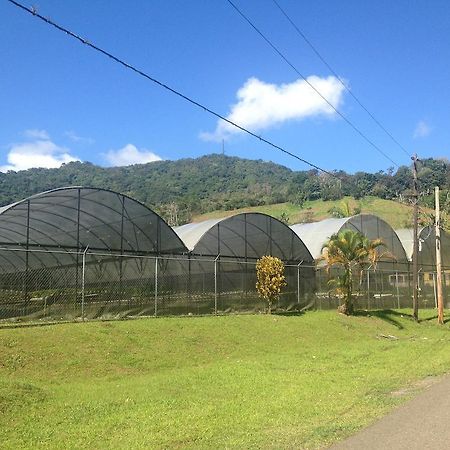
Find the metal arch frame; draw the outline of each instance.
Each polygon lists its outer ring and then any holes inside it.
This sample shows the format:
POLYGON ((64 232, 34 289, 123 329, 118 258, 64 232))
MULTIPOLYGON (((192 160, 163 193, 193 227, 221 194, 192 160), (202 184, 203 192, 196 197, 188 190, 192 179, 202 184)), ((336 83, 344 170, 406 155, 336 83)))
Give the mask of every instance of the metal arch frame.
MULTIPOLYGON (((154 246, 156 252, 160 252, 160 246, 158 242, 161 231, 161 224, 165 225, 176 242, 181 251, 176 253, 189 253, 182 241, 161 216, 141 202, 132 198, 128 195, 119 193, 109 189, 78 186, 71 186, 54 189, 43 192, 6 206, 0 209, 0 221, 7 212, 32 200, 38 199, 50 194, 58 192, 79 190, 81 191, 104 192, 117 196, 119 200, 124 199, 128 199, 131 203, 143 208, 146 212, 154 216, 157 222, 157 230, 156 243, 142 228, 133 223, 133 219, 127 211, 127 207, 123 208, 124 218, 140 231, 154 246)), ((125 239, 130 245, 130 241, 126 240, 126 236, 120 236, 120 232, 109 226, 109 224, 93 214, 86 213, 109 228, 116 234, 125 239)), ((99 240, 105 244, 105 249, 112 251, 118 251, 118 249, 113 249, 109 246, 103 240, 93 233, 99 240)), ((122 219, 122 213, 119 211, 104 204, 102 204, 121 217, 120 223, 122 219)), ((143 251, 139 249, 127 250, 128 253, 136 252, 140 253, 143 251)), ((60 217, 76 223, 73 219, 60 215, 60 217)), ((94 200, 84 197, 84 200, 92 202, 94 200)), ((67 205, 61 205, 57 204, 56 206, 61 206, 73 209, 67 205)), ((58 215, 53 212, 49 211, 49 214, 58 215)), ((90 231, 80 223, 85 230, 90 231)), ((72 196, 69 200, 73 200, 72 196)))
MULTIPOLYGON (((288 230, 291 237, 291 246, 297 239, 300 244, 302 249, 305 253, 305 256, 309 257, 312 264, 314 259, 307 247, 298 235, 288 226, 279 220, 273 217, 263 213, 256 212, 254 213, 242 213, 227 217, 212 225, 200 236, 190 253, 194 256, 204 256, 211 257, 218 256, 213 254, 208 255, 195 252, 198 245, 207 234, 216 227, 219 229, 224 226, 226 226, 226 222, 235 219, 240 216, 245 216, 244 224, 247 224, 247 217, 249 214, 263 217, 267 221, 268 219, 271 226, 273 220, 274 221, 280 224, 284 228, 288 230)), ((269 242, 276 245, 279 249, 281 254, 285 255, 281 248, 272 238, 270 232, 268 233, 260 227, 252 223, 251 225, 258 229, 269 238, 269 242)), ((230 231, 239 237, 244 239, 246 247, 249 245, 246 232, 243 236, 230 227, 226 227, 228 231, 230 231)), ((220 245, 232 250, 227 244, 226 246, 226 241, 221 241, 219 231, 216 238, 220 241, 220 245)), ((255 248, 250 245, 250 246, 257 255, 258 253, 255 248)), ((234 255, 235 258, 246 258, 246 256, 241 257, 234 255)), ((219 253, 224 253, 220 249, 218 246, 219 253)), ((221 254, 221 257, 226 257, 222 254, 221 254)), ((286 262, 291 260, 285 259, 286 262)), ((234 254, 233 250, 230 252, 234 254)), ((247 252, 245 248, 245 254, 247 252)))
MULTIPOLYGON (((64 230, 42 219, 33 219, 33 220, 52 226, 57 229, 62 233, 68 234, 74 231, 77 233, 80 224, 75 220, 71 218, 51 211, 47 211, 47 214, 51 216, 59 217, 70 222, 74 223, 76 226, 74 230, 64 230)), ((94 233, 92 233, 99 241, 105 243, 105 249, 112 249, 107 245, 105 241, 94 233)), ((31 228, 35 231, 47 237, 50 237, 39 228, 31 228)), ((62 203, 57 205, 60 207, 67 208, 71 210, 78 210, 62 203)), ((28 219, 27 215, 18 215, 14 217, 24 218, 28 219)), ((0 222, 2 221, 2 217, 9 209, 0 214, 0 222)), ((6 223, 12 223, 11 218, 7 218, 6 223)), ((22 202, 17 202, 19 203, 14 204, 13 207, 19 206, 22 202)), ((59 242, 53 238, 50 238, 54 243, 59 242)), ((77 246, 79 249, 79 239, 77 239, 77 246)), ((75 200, 72 196, 69 200, 75 200)), ((29 201, 29 199, 25 199, 23 202, 29 201)), ((91 232, 84 227, 87 231, 91 232)), ((0 226, 0 228, 5 228, 3 227, 0 226)), ((78 218, 79 220, 79 213, 78 218)), ((101 223, 105 224, 104 222, 101 223)))
MULTIPOLYGON (((0 254, 0 268, 6 273, 19 271, 18 263, 26 274, 24 281, 25 311, 28 303, 28 276, 30 270, 63 266, 79 266, 79 253, 83 245, 80 241, 81 233, 89 233, 101 245, 92 249, 114 254, 161 254, 161 232, 163 228, 169 243, 167 254, 187 253, 188 251, 179 237, 157 213, 142 203, 126 195, 108 189, 74 186, 54 189, 37 194, 4 207, 0 208, 0 230, 4 229, 2 245, 10 247, 12 252, 18 246, 25 250, 25 255, 8 254, 5 248, 0 254), (112 225, 117 221, 106 222, 105 218, 94 214, 96 205, 102 206, 108 214, 118 217, 119 230, 112 225), (111 236, 117 236, 120 240, 120 250, 113 247, 113 239, 102 238, 96 230, 101 227, 111 236), (35 249, 46 249, 51 255, 50 259, 37 253, 31 261, 30 254, 35 249), (143 225, 141 218, 146 218, 155 228, 151 237, 143 225), (64 245, 61 235, 68 236, 70 240, 76 240, 73 245, 64 245), (151 248, 147 251, 140 249, 140 240, 145 240, 151 248), (51 248, 57 248, 64 255, 68 256, 68 260, 51 252, 51 248), (89 223, 93 220, 91 229, 83 223, 82 214, 89 223), (71 223, 75 226, 73 230, 65 230, 63 226, 71 223), (32 217, 33 209, 41 213, 42 217, 32 217), (62 219, 62 224, 53 223, 52 218, 62 219), (127 231, 130 235, 125 235, 125 226, 130 227, 127 231), (38 234, 33 239, 29 232, 38 234), (136 213, 134 218, 131 209, 135 209, 136 213), (117 200, 120 207, 114 208, 117 200), (92 213, 89 209, 89 205, 94 208, 92 213), (72 202, 77 202, 76 208, 72 202), (70 250, 77 250, 75 254, 70 250), (96 193, 100 198, 96 199, 96 193), (33 224, 29 223, 32 218, 33 224)), ((78 275, 76 280, 75 293, 78 289, 78 275)))
MULTIPOLYGON (((401 256, 403 259, 403 263, 408 261, 408 257, 401 241, 394 229, 385 221, 381 218, 376 215, 372 214, 359 214, 354 216, 349 217, 345 224, 341 226, 338 232, 347 225, 351 225, 355 230, 365 235, 366 235, 363 224, 364 220, 364 217, 372 217, 376 219, 377 225, 377 235, 379 235, 380 224, 388 230, 389 230, 392 238, 391 246, 394 251, 394 241, 396 242, 402 254, 401 256), (356 218, 360 218, 361 225, 359 230, 355 225, 355 224, 350 221, 356 218)), ((398 259, 397 262, 402 262, 398 259)))
POLYGON ((79 254, 83 245, 79 239, 83 237, 89 241, 88 234, 100 245, 99 249, 110 254, 119 252, 124 255, 126 241, 126 254, 160 254, 162 246, 160 242, 163 228, 168 242, 164 247, 165 253, 187 253, 187 249, 179 237, 157 213, 142 203, 128 196, 108 189, 77 186, 54 189, 37 194, 4 207, 0 208, 0 231, 3 230, 4 246, 13 248, 19 246, 25 251, 24 255, 8 254, 7 249, 1 252, 0 272, 7 273, 24 272, 22 291, 23 295, 23 314, 26 315, 29 308, 30 277, 35 270, 70 266, 76 268, 75 291, 75 302, 78 301, 78 284, 79 254), (34 249, 49 249, 54 246, 59 249, 64 256, 59 256, 50 251, 50 259, 38 253, 31 255, 34 249), (120 241, 120 249, 114 249, 118 237, 120 241), (101 208, 105 214, 96 214, 96 210, 101 208), (69 243, 74 240, 73 245, 63 245, 69 243), (141 249, 141 243, 148 249, 141 249), (77 253, 70 252, 74 247, 77 253), (110 215, 113 220, 107 220, 110 215), (150 226, 146 227, 147 221, 150 226))
MULTIPOLYGON (((80 226, 89 233, 92 233, 93 236, 105 245, 105 249, 112 250, 110 246, 108 246, 104 239, 100 237, 94 232, 92 232, 92 228, 88 229, 80 223, 80 215, 81 211, 80 207, 81 196, 78 200, 77 208, 68 205, 64 202, 58 203, 58 207, 65 208, 72 211, 77 211, 77 221, 71 218, 61 214, 57 214, 47 208, 47 214, 64 219, 75 224, 77 226, 72 230, 61 230, 61 232, 67 233, 76 232, 77 236, 77 244, 78 248, 81 248, 79 240, 79 232, 80 226)), ((115 229, 111 226, 111 222, 105 222, 100 218, 92 214, 85 211, 82 211, 84 215, 85 214, 89 216, 94 218, 101 223, 102 226, 105 226, 120 237, 120 232, 115 229)), ((116 210, 105 205, 102 205, 117 214, 121 214, 116 210)), ((49 223, 41 219, 32 219, 41 222, 48 224, 49 223)), ((75 197, 71 197, 70 200, 73 201, 75 197)), ((78 188, 79 192, 83 188, 78 188)), ((82 200, 90 200, 84 198, 82 200)), ((38 231, 42 233, 39 229, 38 231)), ((0 219, 1 221, 1 214, 0 219)))
MULTIPOLYGON (((83 213, 95 218, 97 221, 101 222, 101 226, 105 226, 122 239, 123 235, 110 225, 115 224, 122 223, 122 214, 127 210, 122 208, 122 204, 126 198, 129 198, 132 202, 145 207, 146 213, 135 217, 134 219, 144 217, 149 213, 162 220, 160 216, 149 208, 137 201, 119 193, 105 189, 97 188, 91 188, 73 187, 81 192, 81 189, 88 190, 106 192, 111 193, 117 196, 121 205, 120 211, 111 207, 107 204, 101 203, 102 207, 106 208, 115 214, 121 216, 120 220, 112 222, 105 222, 96 216, 83 210, 83 213)), ((143 229, 135 224, 133 226, 137 227, 152 245, 157 249, 157 243, 148 235, 147 235, 143 229)), ((111 249, 98 235, 92 232, 92 228, 88 229, 83 225, 83 229, 93 234, 97 239, 105 244, 105 248, 111 249)), ((76 228, 69 231, 76 231, 78 236, 79 225, 78 222, 61 215, 58 216, 77 224, 76 228)), ((67 208, 71 210, 76 209, 66 204, 66 201, 58 202, 59 207, 67 208)), ((88 196, 83 197, 83 201, 95 203, 99 204, 99 202, 93 200, 88 196)), ((133 218, 127 213, 127 220, 133 222, 133 218)), ((68 201, 73 201, 75 197, 66 197, 68 201)), ((50 205, 42 209, 50 210, 53 205, 50 205)), ((65 188, 60 188, 49 192, 54 192, 65 188)), ((136 243, 138 243, 137 235, 135 234, 136 243)), ((132 246, 130 241, 126 239, 127 243, 132 246)), ((78 204, 77 209, 78 216, 80 212, 78 210, 79 206, 78 204)), ((50 214, 57 215, 51 211, 49 211, 50 214)), ((136 251, 140 251, 138 248, 136 251)))
MULTIPOLYGON (((272 245, 274 244, 280 251, 280 253, 286 256, 276 241, 271 237, 272 233, 272 223, 275 222, 279 224, 284 228, 288 229, 292 239, 296 239, 301 244, 302 248, 306 252, 306 256, 310 256, 310 261, 313 262, 314 260, 311 254, 306 246, 298 235, 288 226, 277 218, 261 213, 256 212, 254 213, 242 213, 246 215, 250 214, 262 216, 269 219, 269 230, 270 228, 269 234, 256 225, 252 224, 255 228, 260 229, 263 233, 270 237, 269 241, 270 249, 270 253, 272 253, 272 245)), ((294 261, 296 260, 290 259, 285 257, 283 261, 294 261)), ((294 242, 291 239, 291 249, 294 242)), ((304 261, 304 259, 301 260, 304 261)))

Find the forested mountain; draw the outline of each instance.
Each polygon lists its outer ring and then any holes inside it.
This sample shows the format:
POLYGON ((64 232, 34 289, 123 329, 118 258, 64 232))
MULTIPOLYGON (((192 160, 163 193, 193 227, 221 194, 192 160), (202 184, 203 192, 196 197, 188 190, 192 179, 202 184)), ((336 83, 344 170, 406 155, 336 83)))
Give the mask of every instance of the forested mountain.
MULTIPOLYGON (((370 195, 386 199, 405 201, 409 198, 412 180, 410 167, 402 166, 397 171, 391 170, 374 173, 358 172, 350 175, 342 171, 335 172, 336 177, 312 171, 293 171, 283 166, 268 162, 213 154, 194 159, 184 159, 173 161, 160 161, 146 164, 123 167, 107 168, 96 166, 90 163, 73 162, 56 169, 33 169, 17 172, 0 173, 0 204, 4 205, 42 191, 64 186, 78 185, 107 188, 127 194, 158 211, 173 224, 187 222, 193 213, 201 213, 221 209, 229 210, 243 207, 288 202, 300 205, 306 200, 322 199, 327 200, 338 200, 345 196, 360 198, 370 195)), ((425 204, 432 202, 432 191, 435 185, 441 186, 444 205, 450 189, 450 164, 448 160, 425 159, 421 162, 419 174, 421 201, 425 204)))

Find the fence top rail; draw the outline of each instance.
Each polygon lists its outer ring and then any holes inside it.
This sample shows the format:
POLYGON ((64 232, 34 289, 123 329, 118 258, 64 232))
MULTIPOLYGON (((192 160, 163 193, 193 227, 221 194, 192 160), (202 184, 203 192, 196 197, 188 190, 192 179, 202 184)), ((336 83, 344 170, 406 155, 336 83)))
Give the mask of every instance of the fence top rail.
POLYGON ((89 247, 78 251, 74 250, 42 249, 33 248, 11 247, 0 247, 0 251, 14 252, 33 253, 56 254, 73 255, 84 256, 82 255, 91 256, 97 256, 119 258, 133 258, 154 259, 158 258, 171 259, 177 260, 184 259, 188 260, 189 259, 186 255, 182 254, 178 256, 171 255, 167 254, 153 255, 142 255, 126 253, 121 254, 112 252, 109 253, 107 252, 89 251, 89 247))
MULTIPOLYGON (((220 255, 215 258, 198 255, 188 255, 184 254, 176 255, 169 254, 149 255, 144 255, 125 253, 121 254, 112 252, 100 252, 87 248, 78 251, 74 250, 43 249, 16 247, 0 247, 0 251, 11 252, 35 253, 69 255, 77 255, 81 257, 100 257, 118 259, 142 259, 151 260, 160 259, 160 260, 201 262, 208 263, 233 264, 256 266, 257 260, 246 261, 238 258, 235 259, 227 257, 221 258, 220 255)), ((363 272, 374 273, 405 274, 411 273, 409 269, 409 264, 396 263, 395 267, 390 269, 380 267, 374 268, 362 268, 363 272)), ((319 267, 313 264, 305 264, 303 261, 298 263, 289 262, 285 263, 285 268, 309 269, 313 269, 317 272, 326 271, 327 267, 319 267)), ((436 273, 436 267, 423 266, 419 272, 422 273, 436 273)), ((446 272, 450 267, 445 266, 441 269, 446 272)), ((334 270, 339 270, 339 266, 330 268, 334 270)))
MULTIPOLYGON (((119 258, 130 259, 134 258, 141 259, 148 259, 152 260, 157 259, 180 261, 207 262, 219 262, 222 264, 228 264, 236 263, 241 264, 256 265, 257 261, 246 261, 242 259, 225 257, 221 258, 219 255, 215 258, 198 255, 190 255, 182 254, 178 255, 166 254, 143 255, 126 253, 102 252, 88 249, 90 248, 81 249, 78 251, 74 250, 44 249, 16 247, 0 247, 0 251, 11 252, 36 253, 47 254, 56 254, 86 256, 86 257, 93 256, 113 258, 119 258)), ((314 265, 306 265, 302 263, 298 264, 288 264, 290 263, 284 265, 288 267, 314 267, 314 265)))

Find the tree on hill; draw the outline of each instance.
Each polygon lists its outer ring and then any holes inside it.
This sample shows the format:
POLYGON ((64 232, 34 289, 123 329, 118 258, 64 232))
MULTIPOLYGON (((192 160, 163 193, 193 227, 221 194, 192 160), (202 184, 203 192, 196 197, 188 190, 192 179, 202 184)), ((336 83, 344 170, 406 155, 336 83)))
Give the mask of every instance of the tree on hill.
POLYGON ((360 206, 358 206, 352 207, 348 199, 346 199, 339 204, 341 205, 336 205, 329 209, 328 211, 333 217, 340 218, 348 217, 359 214, 361 210, 360 206))
MULTIPOLYGON (((77 185, 112 189, 130 196, 159 212, 168 220, 175 218, 179 224, 186 223, 190 216, 217 210, 232 210, 237 208, 289 202, 299 206, 310 200, 334 200, 347 196, 358 198, 376 196, 386 199, 407 199, 412 184, 410 167, 402 166, 395 172, 391 169, 374 173, 358 172, 352 175, 342 171, 335 172, 341 183, 336 178, 321 174, 317 170, 295 171, 277 164, 260 160, 251 160, 216 154, 210 154, 195 159, 189 158, 172 161, 167 160, 122 167, 102 167, 86 162, 72 162, 55 169, 32 169, 15 172, 0 173, 0 207, 40 192, 60 187, 77 185), (174 216, 174 210, 180 211, 174 216)), ((450 163, 444 159, 425 159, 420 163, 419 174, 421 204, 432 201, 432 195, 435 184, 439 186, 443 196, 450 192, 450 163)))

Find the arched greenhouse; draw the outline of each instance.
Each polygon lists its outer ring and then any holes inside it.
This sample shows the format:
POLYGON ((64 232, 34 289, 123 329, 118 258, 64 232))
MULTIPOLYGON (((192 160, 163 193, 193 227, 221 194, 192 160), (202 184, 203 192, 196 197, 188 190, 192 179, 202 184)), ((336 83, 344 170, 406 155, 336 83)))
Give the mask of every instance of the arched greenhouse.
POLYGON ((385 245, 381 252, 385 255, 380 259, 386 268, 386 264, 403 264, 407 263, 407 258, 402 243, 393 229, 389 224, 377 216, 369 214, 361 214, 344 218, 332 218, 312 223, 291 225, 291 228, 304 242, 316 260, 320 258, 323 246, 332 235, 346 229, 357 231, 361 233, 369 239, 382 239, 385 245))
POLYGON ((321 259, 323 246, 333 234, 346 229, 357 231, 370 239, 382 239, 385 245, 379 249, 380 260, 375 267, 367 267, 355 277, 354 283, 356 287, 360 305, 370 307, 376 305, 380 307, 390 307, 399 306, 401 302, 409 305, 411 288, 409 280, 409 262, 402 244, 396 233, 389 224, 377 216, 369 214, 360 214, 351 217, 327 219, 319 222, 292 225, 291 229, 299 236, 306 245, 315 259, 319 269, 317 273, 318 295, 319 302, 322 298, 330 298, 328 281, 330 274, 323 269, 324 263, 321 259))
MULTIPOLYGON (((25 317, 23 316, 69 318, 87 315, 92 317, 118 313, 125 310, 145 311, 147 302, 153 302, 157 264, 155 258, 186 253, 187 249, 179 238, 160 216, 144 205, 126 196, 109 190, 79 187, 67 187, 44 192, 7 206, 0 208, 0 318, 25 317)), ((178 277, 180 270, 176 260, 172 271, 169 262, 159 269, 168 277, 178 277)))
POLYGON ((219 287, 220 296, 218 300, 219 310, 223 311, 236 310, 261 310, 265 306, 258 297, 255 289, 256 281, 255 262, 263 256, 268 254, 279 258, 286 264, 286 272, 287 285, 279 301, 279 306, 287 309, 292 308, 305 307, 311 300, 311 295, 315 288, 315 273, 313 257, 301 239, 286 225, 273 217, 259 213, 242 213, 230 217, 189 224, 174 228, 190 252, 196 263, 196 272, 202 274, 214 270, 216 277, 215 281, 219 287), (214 267, 205 268, 213 260, 214 267))
MULTIPOLYGON (((421 297, 431 303, 436 302, 436 239, 435 228, 432 226, 428 226, 419 230, 418 242, 419 246, 418 251, 419 282, 420 294, 421 297)), ((444 293, 444 299, 450 291, 450 234, 442 229, 440 242, 441 252, 442 276, 442 282, 444 293)), ((413 244, 413 229, 400 229, 396 231, 405 249, 406 255, 412 264, 413 244)))

